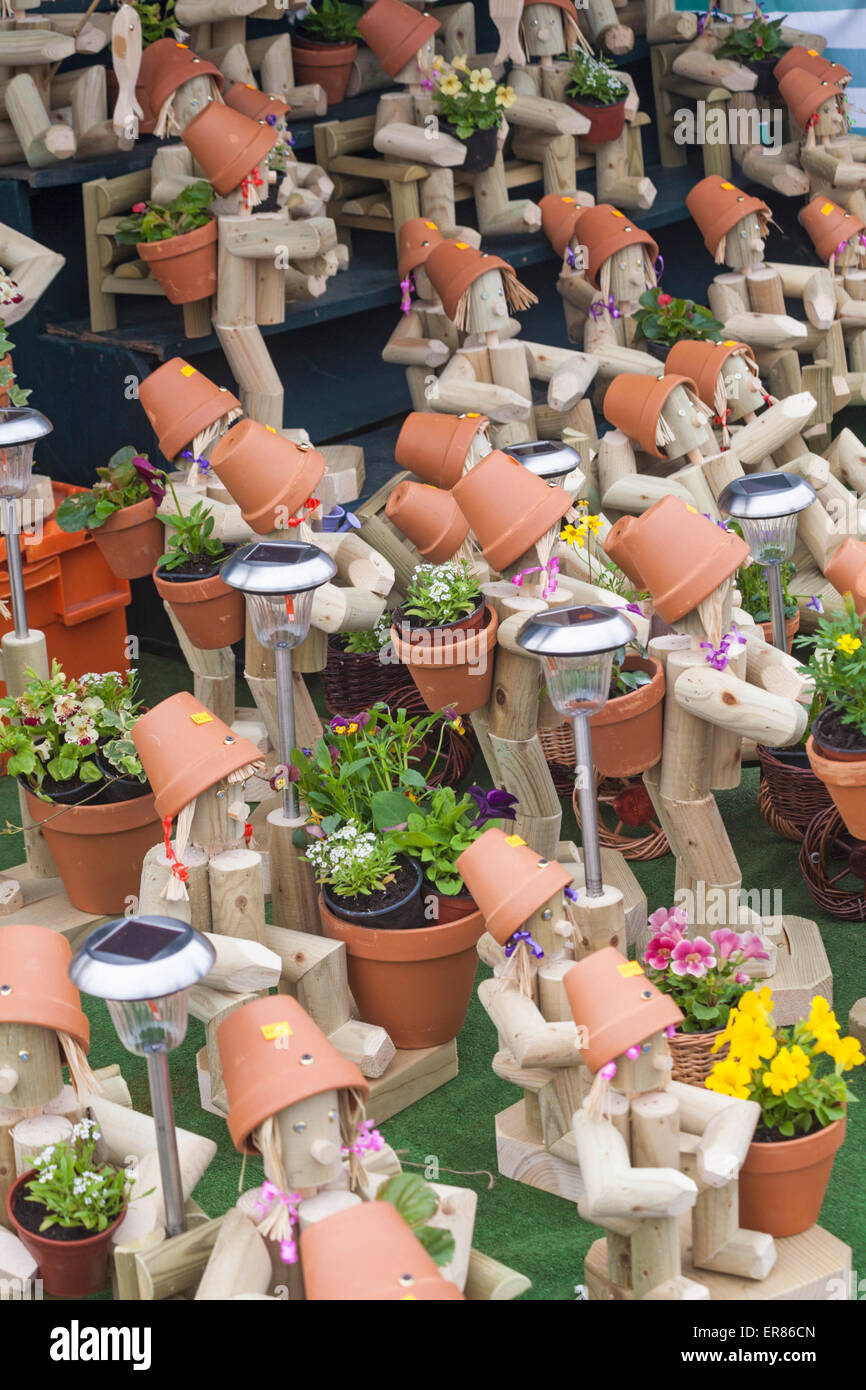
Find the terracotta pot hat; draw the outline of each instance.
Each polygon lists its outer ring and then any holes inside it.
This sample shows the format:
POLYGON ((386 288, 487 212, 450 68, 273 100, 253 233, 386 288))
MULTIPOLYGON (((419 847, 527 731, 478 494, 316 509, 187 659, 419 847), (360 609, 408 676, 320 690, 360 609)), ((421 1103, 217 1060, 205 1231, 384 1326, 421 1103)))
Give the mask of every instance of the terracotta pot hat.
POLYGON ((49 928, 35 925, 14 924, 0 927, 0 1024, 29 1024, 68 1034, 86 1053, 89 1046, 90 1024, 81 1006, 79 992, 69 978, 68 969, 72 956, 70 944, 60 933, 49 928))
POLYGON ((825 566, 825 576, 834 587, 842 594, 851 592, 857 613, 862 616, 866 611, 866 543, 853 538, 848 538, 839 546, 825 566))
POLYGON ((240 413, 242 408, 239 400, 229 391, 216 385, 182 358, 175 357, 163 364, 142 381, 139 387, 139 400, 159 441, 159 446, 166 459, 173 460, 200 434, 226 416, 240 413))
POLYGON ((680 340, 672 346, 666 360, 664 370, 665 376, 674 375, 690 379, 699 398, 703 403, 715 410, 714 398, 717 382, 723 366, 731 357, 740 354, 748 358, 756 370, 752 350, 747 344, 732 339, 717 343, 699 340, 680 340))
POLYGON ((437 487, 450 489, 459 481, 472 441, 477 433, 489 430, 489 420, 485 416, 473 412, 459 416, 421 412, 412 412, 406 417, 395 446, 395 459, 398 465, 437 487))
POLYGON ((442 302, 446 314, 458 328, 465 327, 465 307, 464 294, 474 282, 487 272, 498 269, 501 273, 508 307, 513 310, 522 310, 537 302, 537 297, 520 283, 513 268, 500 257, 483 252, 463 241, 445 239, 431 251, 425 263, 426 273, 442 302))
POLYGON ((431 251, 445 239, 437 224, 430 219, 418 217, 410 219, 401 226, 398 235, 399 250, 398 257, 398 272, 402 281, 420 265, 424 265, 431 251))
POLYGON ((861 219, 825 197, 817 196, 801 209, 798 219, 807 232, 820 259, 828 265, 849 239, 864 232, 866 226, 861 219))
POLYGON ((654 259, 659 255, 658 244, 648 233, 636 225, 630 215, 625 214, 609 204, 601 203, 590 207, 580 208, 576 220, 575 232, 582 246, 586 246, 588 254, 587 275, 594 287, 599 288, 599 272, 604 262, 624 248, 631 245, 646 245, 654 259))
POLYGON ((349 1207, 308 1226, 300 1236, 300 1252, 304 1273, 305 1298, 309 1301, 462 1301, 464 1296, 454 1282, 445 1278, 398 1211, 390 1202, 372 1200, 349 1207))
POLYGON ((814 75, 799 68, 795 68, 788 71, 778 83, 780 94, 793 115, 797 124, 802 130, 806 130, 822 105, 832 98, 839 99, 843 98, 843 92, 834 82, 814 75))
POLYGON ((221 71, 210 61, 199 56, 187 45, 166 36, 147 46, 143 52, 136 86, 135 95, 144 114, 140 122, 141 134, 152 134, 159 123, 165 105, 179 88, 196 77, 211 77, 220 93, 226 82, 221 71))
POLYGON ((469 525, 452 494, 428 484, 404 480, 391 491, 386 507, 386 516, 415 546, 426 562, 439 564, 451 559, 466 539, 469 531, 469 525))
POLYGON ((682 386, 697 394, 696 383, 690 378, 673 374, 656 377, 640 374, 623 373, 615 377, 605 394, 602 410, 608 422, 638 443, 643 451, 657 458, 666 458, 665 452, 656 445, 657 424, 663 406, 676 386, 682 386))
POLYGON ((503 945, 539 907, 573 881, 573 874, 557 861, 544 859, 517 834, 508 834, 496 827, 489 827, 457 859, 456 866, 484 919, 488 932, 503 945))
POLYGON ((773 69, 773 75, 778 83, 790 70, 799 69, 819 78, 828 80, 840 86, 849 81, 852 75, 849 70, 842 65, 831 61, 823 54, 813 49, 808 49, 802 45, 795 45, 782 56, 773 69))
POLYGON ((306 503, 315 501, 312 494, 324 475, 326 464, 324 456, 308 444, 298 444, 284 437, 273 428, 250 419, 244 419, 230 429, 218 442, 210 455, 213 470, 241 509, 243 520, 256 532, 267 535, 285 525, 287 517, 293 517, 306 503))
POLYGON ((683 1022, 683 1015, 671 998, 652 984, 637 961, 630 961, 613 947, 605 947, 585 957, 563 976, 565 989, 576 1025, 588 1031, 588 1045, 580 1051, 584 1062, 593 1074, 631 1047, 639 1045, 655 1034, 683 1022))
POLYGON ((375 54, 385 71, 392 77, 396 76, 441 26, 438 20, 397 0, 377 0, 357 22, 357 29, 366 44, 375 54))
POLYGON ((330 1090, 352 1090, 365 1100, 370 1088, 356 1065, 341 1055, 300 1004, 289 995, 274 995, 252 1001, 229 1015, 218 1027, 216 1035, 229 1106, 228 1127, 236 1148, 244 1154, 258 1153, 251 1137, 260 1124, 295 1103, 330 1090))
POLYGON ((224 101, 229 106, 245 115, 252 120, 272 124, 281 119, 291 111, 291 107, 279 97, 263 92, 253 85, 237 82, 231 85, 224 93, 224 101), (269 121, 268 117, 274 117, 274 122, 269 121))
POLYGON ((771 217, 771 210, 764 201, 754 196, 745 194, 732 183, 718 175, 709 175, 695 184, 686 198, 687 209, 704 237, 704 245, 714 258, 727 233, 740 221, 750 213, 756 213, 764 226, 771 217))
POLYGON ((473 533, 482 547, 483 555, 491 567, 499 571, 512 564, 564 517, 573 505, 573 500, 564 489, 546 482, 503 451, 495 450, 487 455, 454 485, 453 494, 473 533))
POLYGON ((262 766, 261 752, 250 740, 238 736, 189 692, 182 691, 160 702, 139 718, 132 729, 132 738, 155 795, 155 808, 161 818, 174 817, 200 794, 225 779, 246 780, 232 776, 251 766, 262 766))
POLYGON ((625 516, 615 523, 604 544, 605 551, 624 569, 622 556, 627 556, 630 564, 642 580, 640 587, 648 590, 653 597, 655 610, 664 622, 672 624, 691 611, 744 563, 749 553, 747 544, 735 533, 726 531, 673 496, 664 496, 639 517, 625 516))
POLYGON ((566 195, 552 193, 544 196, 539 203, 542 214, 542 228, 552 247, 559 257, 564 257, 569 241, 574 234, 577 220, 584 208, 576 202, 574 198, 566 195))
POLYGON ((222 103, 211 102, 189 122, 180 135, 207 178, 220 195, 225 196, 240 185, 269 153, 279 139, 277 131, 266 123, 253 120, 239 111, 222 103))

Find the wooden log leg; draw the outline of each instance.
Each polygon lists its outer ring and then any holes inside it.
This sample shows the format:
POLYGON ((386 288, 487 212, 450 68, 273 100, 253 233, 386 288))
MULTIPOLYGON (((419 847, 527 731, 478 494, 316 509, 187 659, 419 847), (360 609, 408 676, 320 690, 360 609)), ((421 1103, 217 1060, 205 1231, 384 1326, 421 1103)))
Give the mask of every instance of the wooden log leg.
POLYGON ((7 1213, 6 1197, 17 1177, 12 1131, 16 1122, 8 1123, 4 1121, 0 1112, 0 1227, 9 1230, 13 1229, 7 1213))
MULTIPOLYGON (((741 781, 742 735, 735 731, 716 727, 712 729, 710 784, 713 790, 730 789, 739 786, 741 781)), ((746 647, 734 647, 729 657, 729 669, 730 673, 746 680, 746 666, 747 660, 746 647)))
POLYGON ((678 1279, 681 1273, 678 1222, 676 1217, 670 1216, 641 1221, 638 1229, 631 1238, 631 1263, 635 1298, 645 1297, 659 1286, 678 1279))
POLYGON ((235 1208, 228 1212, 221 1223, 220 1231, 195 1296, 195 1301, 206 1301, 230 1299, 236 1295, 252 1293, 266 1294, 272 1281, 271 1257, 265 1240, 259 1233, 250 1217, 235 1208))
POLYGON ((306 823, 306 817, 291 819, 284 816, 280 808, 268 814, 272 918, 277 926, 321 936, 321 925, 318 908, 318 891, 311 865, 302 861, 303 849, 294 845, 294 834, 306 823))
POLYGON ((453 170, 449 168, 431 168, 426 179, 422 181, 420 188, 421 215, 435 222, 445 237, 453 235, 457 227, 454 197, 454 185, 453 170))
POLYGON ((623 895, 617 888, 605 886, 601 895, 597 897, 589 897, 583 892, 579 893, 577 902, 571 905, 570 913, 576 927, 575 936, 575 958, 580 959, 604 947, 611 946, 625 953, 627 945, 627 937, 623 895))
POLYGON ((500 150, 491 168, 473 175, 473 183, 479 228, 483 237, 538 230, 541 224, 541 213, 537 205, 528 200, 509 201, 503 157, 500 150))
MULTIPOLYGON (((280 430, 283 424, 284 393, 282 383, 274 365, 258 324, 234 326, 215 322, 214 328, 239 388, 239 396, 247 415, 261 423, 280 430)), ((241 262, 251 268, 254 277, 255 261, 241 262)))
POLYGON ((742 1230, 739 1226, 738 1182, 732 1181, 722 1187, 707 1187, 700 1189, 692 1215, 692 1262, 695 1267, 755 1280, 763 1280, 774 1266, 776 1255, 773 1238, 765 1233, 742 1230))
POLYGON ((632 209, 649 209, 655 199, 656 189, 647 176, 636 178, 629 173, 628 133, 625 128, 618 138, 599 147, 596 152, 597 200, 632 209))
POLYGON ((394 234, 399 246, 399 235, 400 229, 404 223, 419 216, 421 211, 417 182, 400 182, 394 181, 389 183, 389 188, 391 203, 394 234))
POLYGON ((201 932, 213 931, 208 873, 208 853, 196 845, 188 845, 181 858, 189 874, 186 884, 189 900, 168 902, 161 894, 171 875, 172 862, 165 855, 164 846, 160 844, 153 847, 145 857, 142 870, 138 910, 142 915, 172 916, 188 923, 201 932))
POLYGON ((265 931, 264 897, 261 855, 251 850, 238 848, 211 857, 208 867, 214 933, 243 938, 264 944, 265 931))

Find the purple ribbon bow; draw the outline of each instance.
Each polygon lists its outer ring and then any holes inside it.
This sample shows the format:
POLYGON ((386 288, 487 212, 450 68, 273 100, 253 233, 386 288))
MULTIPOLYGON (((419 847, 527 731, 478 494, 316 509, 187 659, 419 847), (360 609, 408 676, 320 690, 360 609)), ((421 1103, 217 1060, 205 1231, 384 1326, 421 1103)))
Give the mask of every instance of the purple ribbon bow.
POLYGON ((513 933, 505 947, 505 956, 509 959, 520 943, 524 940, 530 949, 533 956, 537 959, 542 959, 544 955, 543 950, 533 938, 528 930, 520 930, 513 933))
POLYGON ((590 307, 589 312, 594 321, 598 320, 604 312, 608 312, 612 319, 618 319, 623 316, 617 307, 612 291, 609 295, 607 305, 600 301, 595 301, 590 307))
POLYGON ((181 457, 191 462, 197 463, 200 472, 203 476, 210 470, 210 461, 204 456, 195 456, 190 448, 181 452, 181 457))

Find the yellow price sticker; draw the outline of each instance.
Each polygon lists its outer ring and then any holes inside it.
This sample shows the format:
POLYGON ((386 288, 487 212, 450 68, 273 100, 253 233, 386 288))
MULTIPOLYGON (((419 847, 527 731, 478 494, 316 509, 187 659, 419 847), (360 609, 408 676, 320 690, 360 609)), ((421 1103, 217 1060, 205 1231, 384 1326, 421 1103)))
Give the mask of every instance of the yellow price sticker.
POLYGON ((624 214, 618 210, 612 208, 612 215, 617 218, 624 219, 624 214))
POLYGON ((516 847, 523 846, 527 843, 518 835, 514 834, 506 838, 506 842, 509 846, 516 847))
POLYGON ((213 721, 213 716, 207 712, 204 711, 195 713, 190 716, 192 722, 198 725, 202 725, 213 721))
POLYGON ((729 182, 724 182, 720 185, 723 190, 728 191, 732 190, 735 186, 729 182))
POLYGON ((828 216, 835 211, 835 205, 831 202, 826 202, 821 208, 822 215, 828 216))
POLYGON ((280 1037, 288 1037, 292 1035, 293 1030, 287 1021, 279 1022, 261 1025, 261 1032, 266 1041, 272 1041, 280 1037))
POLYGON ((181 368, 181 374, 188 377, 196 373, 196 369, 188 364, 184 364, 181 368))
POLYGON ((643 976, 644 972, 638 961, 629 961, 622 964, 617 967, 618 971, 623 978, 628 978, 638 976, 643 976))

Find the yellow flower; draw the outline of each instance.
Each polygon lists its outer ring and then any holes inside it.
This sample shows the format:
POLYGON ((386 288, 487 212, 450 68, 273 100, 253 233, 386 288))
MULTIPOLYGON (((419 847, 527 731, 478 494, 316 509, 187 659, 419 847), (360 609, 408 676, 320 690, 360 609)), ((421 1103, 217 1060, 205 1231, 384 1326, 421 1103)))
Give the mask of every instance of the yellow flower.
POLYGON ((790 1048, 782 1048, 773 1059, 768 1070, 763 1073, 763 1084, 777 1097, 787 1093, 810 1075, 809 1059, 798 1045, 790 1048))
POLYGON ((444 58, 440 55, 436 54, 431 61, 431 67, 436 72, 444 71, 447 67, 447 64, 444 58))
POLYGON ((350 735, 358 731, 358 724, 355 722, 353 722, 348 725, 347 731, 350 735))
POLYGON ((468 72, 467 54, 455 56, 451 61, 452 68, 459 71, 468 72))
POLYGON ((839 1065, 843 1071, 847 1071, 866 1062, 866 1057, 859 1041, 851 1036, 837 1039, 834 1046, 826 1049, 835 1062, 839 1065))
POLYGON ((310 808, 309 815, 311 820, 316 824, 320 824, 323 818, 321 814, 310 808))
POLYGON ((443 78, 438 88, 442 94, 453 97, 462 90, 460 79, 454 73, 450 73, 443 78))
POLYGON ((587 533, 586 527, 582 523, 578 528, 570 524, 565 526, 560 533, 560 539, 564 541, 570 546, 577 544, 579 548, 583 548, 586 539, 587 533))
POLYGON ((751 1069, 757 1069, 763 1060, 768 1060, 776 1053, 777 1043, 772 1031, 763 1018, 757 1019, 749 1015, 741 1013, 736 1020, 730 1038, 731 1056, 735 1057, 751 1069))
POLYGON ((450 724, 459 735, 464 735, 466 731, 462 719, 458 715, 450 724))
POLYGON ((510 108, 516 98, 516 94, 514 90, 511 86, 501 85, 496 88, 496 104, 506 109, 510 108))
POLYGON ((734 1058, 728 1058, 716 1063, 705 1083, 705 1087, 721 1094, 741 1099, 749 1099, 751 1075, 749 1068, 734 1058))
POLYGON ((862 645, 861 639, 855 637, 850 634, 844 634, 836 640, 836 647, 847 655, 853 655, 862 645))
POLYGON ((588 527, 594 535, 601 529, 602 523, 601 517, 594 515, 587 515, 582 520, 582 524, 588 527))
POLYGON ((470 91, 486 94, 494 90, 497 84, 491 73, 489 68, 484 68, 472 71, 470 78, 470 91))
POLYGON ((769 986, 765 986, 759 991, 750 991, 739 999, 738 1007, 739 1012, 749 1014, 753 1017, 767 1019, 771 1015, 773 1003, 772 992, 769 986))

